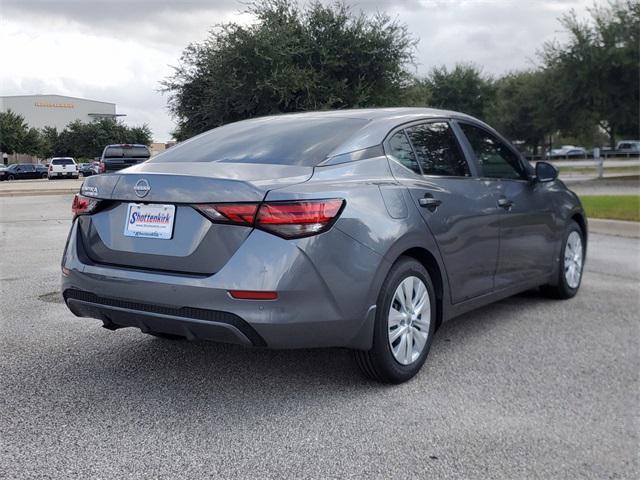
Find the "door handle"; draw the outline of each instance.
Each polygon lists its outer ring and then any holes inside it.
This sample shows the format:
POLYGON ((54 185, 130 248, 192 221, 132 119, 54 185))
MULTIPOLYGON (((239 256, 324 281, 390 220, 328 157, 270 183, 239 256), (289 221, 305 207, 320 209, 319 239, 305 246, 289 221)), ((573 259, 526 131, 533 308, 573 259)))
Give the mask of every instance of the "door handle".
POLYGON ((419 199, 418 202, 420 206, 428 209, 433 212, 439 206, 442 204, 442 200, 434 198, 431 194, 425 194, 425 196, 419 199))
POLYGON ((514 204, 515 203, 511 200, 504 197, 498 199, 498 206, 505 209, 505 210, 509 210, 514 204))

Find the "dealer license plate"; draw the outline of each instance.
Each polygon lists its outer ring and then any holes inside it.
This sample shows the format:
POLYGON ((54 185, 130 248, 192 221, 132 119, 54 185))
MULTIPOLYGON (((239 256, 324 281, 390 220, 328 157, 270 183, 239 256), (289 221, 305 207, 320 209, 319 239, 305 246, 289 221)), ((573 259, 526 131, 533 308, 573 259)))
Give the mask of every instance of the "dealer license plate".
POLYGON ((125 226, 124 231, 124 236, 162 239, 171 239, 175 217, 175 205, 150 205, 131 203, 128 206, 125 226))

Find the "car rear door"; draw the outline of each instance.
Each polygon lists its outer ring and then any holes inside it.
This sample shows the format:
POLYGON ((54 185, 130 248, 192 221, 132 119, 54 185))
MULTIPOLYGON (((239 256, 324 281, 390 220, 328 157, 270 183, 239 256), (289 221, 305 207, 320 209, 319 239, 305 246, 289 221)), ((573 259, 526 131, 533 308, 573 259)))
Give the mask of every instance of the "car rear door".
POLYGON ((500 239, 499 260, 495 278, 496 289, 545 277, 552 271, 553 261, 553 254, 557 240, 555 227, 553 201, 550 189, 553 185, 531 182, 529 169, 519 154, 504 141, 492 132, 479 125, 465 122, 457 122, 475 155, 482 177, 482 182, 488 185, 494 198, 494 209, 500 212, 500 239))
POLYGON ((391 160, 394 176, 407 187, 428 228, 435 238, 446 268, 453 304, 493 291, 494 274, 498 257, 499 220, 494 198, 486 184, 479 179, 474 165, 468 162, 460 147, 450 123, 445 119, 407 125, 391 133, 385 143, 385 151, 391 160))

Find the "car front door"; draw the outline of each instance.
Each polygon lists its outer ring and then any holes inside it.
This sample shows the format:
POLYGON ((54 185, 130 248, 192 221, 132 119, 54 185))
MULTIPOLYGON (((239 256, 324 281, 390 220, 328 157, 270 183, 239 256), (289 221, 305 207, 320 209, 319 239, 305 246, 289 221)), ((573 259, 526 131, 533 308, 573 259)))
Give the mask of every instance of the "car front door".
POLYGON ((25 165, 24 168, 24 178, 30 179, 37 178, 37 171, 35 166, 33 165, 25 165))
POLYGON ((452 302, 457 303, 492 291, 494 274, 498 257, 499 217, 491 191, 478 177, 475 167, 467 162, 449 122, 445 120, 438 120, 409 125, 392 132, 385 143, 385 151, 389 156, 394 175, 409 191, 428 228, 434 236, 447 272, 452 302))
POLYGON ((458 124, 475 155, 478 166, 481 171, 482 181, 490 187, 495 203, 494 208, 500 212, 500 239, 499 260, 495 277, 495 288, 500 289, 514 284, 523 283, 547 276, 552 272, 554 249, 557 240, 552 196, 549 191, 550 184, 531 182, 529 168, 518 153, 496 135, 479 125, 463 122, 458 124))

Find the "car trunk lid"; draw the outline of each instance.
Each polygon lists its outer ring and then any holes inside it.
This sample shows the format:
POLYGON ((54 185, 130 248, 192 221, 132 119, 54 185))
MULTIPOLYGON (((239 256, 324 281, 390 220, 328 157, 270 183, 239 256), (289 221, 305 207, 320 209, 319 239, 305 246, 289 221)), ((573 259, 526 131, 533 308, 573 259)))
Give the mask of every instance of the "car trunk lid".
POLYGON ((269 190, 306 181, 312 174, 314 168, 277 165, 227 163, 191 163, 165 164, 141 164, 118 173, 93 176, 86 179, 80 191, 83 195, 104 200, 103 206, 95 214, 78 217, 80 240, 89 261, 99 264, 180 274, 211 275, 221 269, 240 246, 252 230, 252 226, 214 224, 190 205, 204 203, 261 202, 269 190), (129 219, 129 204, 175 205, 172 236, 167 239, 134 237, 125 235, 125 224, 129 219))

